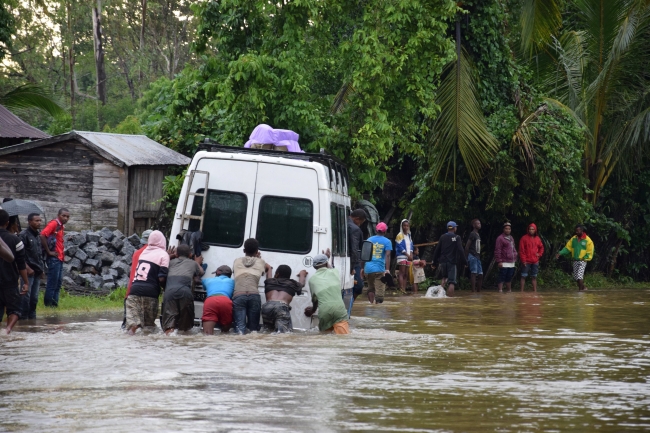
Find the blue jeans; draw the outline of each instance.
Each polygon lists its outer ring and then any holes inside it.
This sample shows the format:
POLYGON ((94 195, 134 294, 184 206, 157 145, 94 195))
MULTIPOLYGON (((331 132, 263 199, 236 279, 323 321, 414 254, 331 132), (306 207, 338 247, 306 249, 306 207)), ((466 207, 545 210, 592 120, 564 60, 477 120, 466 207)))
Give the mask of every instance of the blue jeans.
POLYGON ((261 305, 261 298, 259 294, 255 293, 256 294, 247 294, 239 295, 233 298, 233 320, 235 328, 235 333, 245 334, 247 328, 249 332, 255 331, 259 331, 260 327, 261 305))
POLYGON ((59 294, 62 283, 63 274, 62 269, 63 262, 54 257, 47 257, 47 264, 48 268, 47 277, 47 282, 44 300, 44 305, 47 306, 58 307, 59 294))
POLYGON ((358 265, 354 268, 355 272, 354 275, 354 280, 355 284, 353 286, 353 292, 354 296, 358 296, 358 295, 362 294, 363 289, 364 285, 364 281, 361 276, 361 267, 362 266, 358 265))
POLYGON ((515 273, 515 268, 513 267, 500 267, 499 270, 498 279, 498 283, 510 283, 515 273))
MULTIPOLYGON (((36 309, 38 301, 39 290, 40 286, 41 275, 37 276, 33 275, 28 277, 29 285, 29 289, 27 293, 22 297, 22 319, 36 319, 36 309)), ((22 279, 20 284, 22 287, 22 279)))
POLYGON ((521 272, 521 278, 525 278, 529 276, 532 278, 536 278, 538 274, 539 269, 539 265, 538 263, 532 264, 529 263, 524 266, 521 272))
POLYGON ((483 273, 481 260, 470 253, 468 257, 468 262, 471 275, 472 274, 478 274, 482 275, 483 273))

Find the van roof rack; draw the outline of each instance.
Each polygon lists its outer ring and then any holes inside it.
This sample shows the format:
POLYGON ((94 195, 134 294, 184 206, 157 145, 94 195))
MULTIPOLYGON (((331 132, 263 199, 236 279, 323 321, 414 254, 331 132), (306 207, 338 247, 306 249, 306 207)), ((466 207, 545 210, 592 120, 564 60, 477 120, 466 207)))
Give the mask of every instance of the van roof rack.
POLYGON ((209 138, 205 138, 203 142, 199 143, 197 151, 219 152, 230 153, 238 153, 253 154, 285 158, 289 159, 302 160, 319 163, 329 168, 334 172, 339 173, 345 178, 346 187, 349 186, 349 176, 347 168, 344 162, 335 156, 326 154, 323 149, 321 153, 303 153, 282 151, 266 149, 258 149, 229 146, 218 143, 209 138))

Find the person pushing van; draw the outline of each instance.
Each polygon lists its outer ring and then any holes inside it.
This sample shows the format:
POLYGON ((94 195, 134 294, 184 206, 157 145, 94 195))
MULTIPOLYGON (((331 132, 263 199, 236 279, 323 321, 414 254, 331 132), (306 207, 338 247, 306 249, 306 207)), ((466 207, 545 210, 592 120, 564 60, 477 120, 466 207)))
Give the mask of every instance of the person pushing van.
POLYGON ((263 322, 266 329, 270 331, 276 331, 280 333, 293 332, 290 309, 290 304, 294 296, 301 294, 306 281, 307 271, 302 269, 298 274, 299 282, 291 279, 292 269, 287 265, 280 265, 277 270, 273 278, 267 278, 265 281, 265 292, 266 302, 262 307, 261 313, 263 322))
POLYGON ((180 245, 176 250, 178 257, 173 259, 169 263, 168 272, 163 300, 162 325, 164 332, 168 335, 176 329, 183 331, 189 331, 194 326, 194 299, 192 290, 194 277, 200 277, 204 275, 204 271, 202 267, 203 259, 201 256, 191 258, 192 253, 189 245, 180 245))
POLYGON ((204 335, 213 335, 216 326, 222 333, 226 333, 230 330, 232 323, 232 318, 233 304, 231 299, 233 294, 235 284, 231 277, 233 272, 228 265, 223 265, 218 267, 215 273, 216 277, 212 278, 205 278, 201 281, 206 292, 206 297, 203 308, 202 323, 204 335))
POLYGON ((248 330, 249 332, 260 330, 261 298, 258 291, 259 280, 266 272, 266 278, 272 278, 272 267, 263 260, 259 252, 259 242, 253 238, 249 238, 244 243, 244 250, 245 256, 239 258, 234 261, 233 269, 235 284, 233 295, 233 319, 236 333, 243 334, 248 330))
POLYGON ((319 327, 319 331, 332 331, 336 334, 349 334, 348 314, 341 295, 341 290, 340 275, 338 270, 331 267, 329 261, 330 255, 330 251, 328 248, 325 254, 316 255, 313 259, 313 267, 317 270, 314 276, 309 279, 309 285, 312 296, 312 300, 313 306, 305 308, 304 313, 307 317, 311 317, 318 309, 319 327))

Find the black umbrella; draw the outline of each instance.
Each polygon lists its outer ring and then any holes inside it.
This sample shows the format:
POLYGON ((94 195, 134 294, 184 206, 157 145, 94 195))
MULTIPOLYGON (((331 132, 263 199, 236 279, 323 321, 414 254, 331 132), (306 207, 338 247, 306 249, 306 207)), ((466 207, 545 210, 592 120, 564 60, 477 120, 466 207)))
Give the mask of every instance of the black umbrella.
POLYGON ((9 216, 22 215, 28 215, 32 213, 36 213, 44 216, 44 212, 42 208, 35 203, 27 200, 17 199, 12 199, 14 200, 3 202, 0 206, 3 209, 8 212, 9 216))

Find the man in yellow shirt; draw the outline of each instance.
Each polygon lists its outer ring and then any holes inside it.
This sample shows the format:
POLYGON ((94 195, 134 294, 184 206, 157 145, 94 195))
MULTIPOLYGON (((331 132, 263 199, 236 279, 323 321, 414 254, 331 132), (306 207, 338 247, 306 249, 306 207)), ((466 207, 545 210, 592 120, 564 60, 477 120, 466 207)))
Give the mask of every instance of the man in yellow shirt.
POLYGON ((584 284, 584 275, 587 263, 589 261, 593 258, 594 252, 594 245, 592 240, 587 236, 585 228, 581 225, 577 225, 575 231, 576 234, 569 240, 564 248, 556 255, 556 260, 561 256, 570 256, 573 260, 573 278, 577 283, 579 292, 587 290, 584 284))

